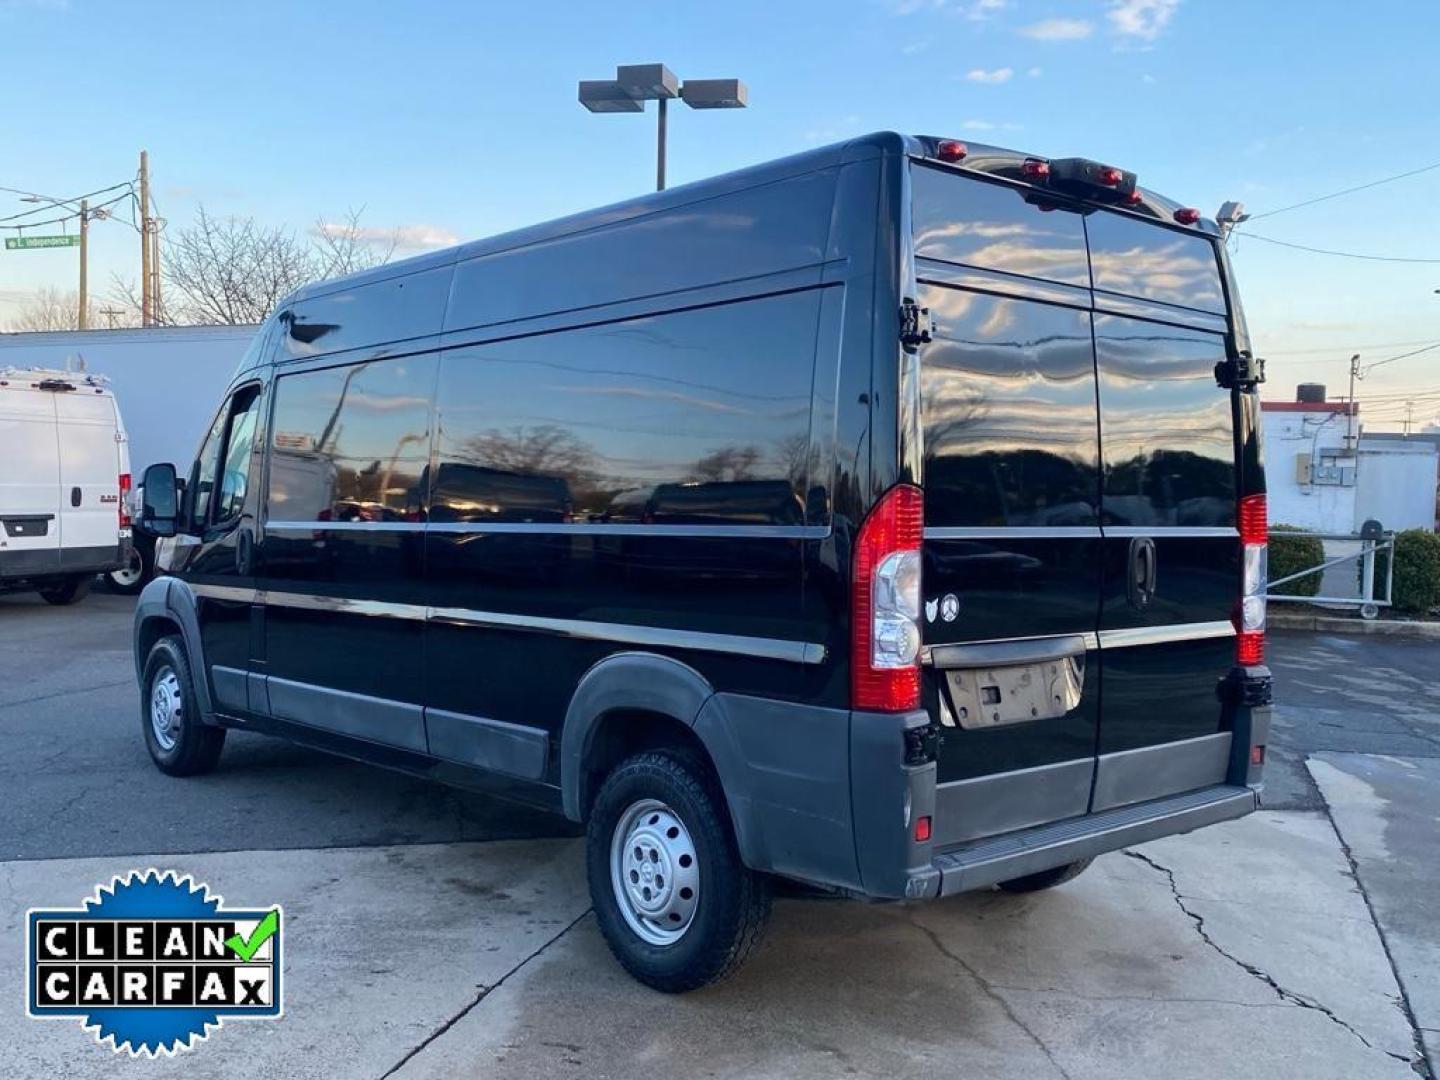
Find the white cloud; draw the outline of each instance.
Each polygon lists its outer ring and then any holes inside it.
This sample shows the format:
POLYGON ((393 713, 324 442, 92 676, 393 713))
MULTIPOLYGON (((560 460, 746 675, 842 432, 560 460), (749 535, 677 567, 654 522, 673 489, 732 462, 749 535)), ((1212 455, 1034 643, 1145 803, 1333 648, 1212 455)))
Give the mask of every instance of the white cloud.
POLYGON ((1032 78, 1039 78, 1043 73, 1042 68, 1037 66, 1028 68, 1027 75, 1032 78))
POLYGON ((989 71, 978 68, 968 71, 965 76, 965 80, 986 84, 1001 84, 1011 79, 1014 73, 1013 69, 1009 67, 1002 67, 989 71))
POLYGON ((1175 14, 1181 0, 1112 0, 1106 14, 1115 33, 1147 41, 1154 41, 1164 30, 1175 14))
POLYGON ((968 119, 961 124, 962 130, 973 131, 985 131, 994 130, 997 125, 991 122, 977 119, 968 119))
POLYGON ((1153 75, 1147 73, 1142 75, 1142 82, 1148 85, 1151 84, 1155 84, 1157 80, 1153 75))
POLYGON ((974 0, 976 1, 965 10, 966 17, 975 21, 983 21, 992 17, 1009 6, 1009 0, 974 0))
POLYGON ((913 42, 902 47, 901 52, 905 55, 914 55, 922 52, 929 48, 932 42, 929 39, 913 42))
POLYGON ((422 223, 402 225, 391 228, 358 226, 353 227, 347 223, 321 222, 314 231, 317 235, 328 237, 342 237, 353 232, 354 238, 360 243, 381 246, 393 245, 399 251, 414 251, 452 246, 459 243, 459 237, 451 231, 440 226, 422 223))
POLYGON ((1087 20, 1068 18, 1049 18, 1022 28, 1019 33, 1037 40, 1048 41, 1059 41, 1078 40, 1086 38, 1093 32, 1093 24, 1087 20))

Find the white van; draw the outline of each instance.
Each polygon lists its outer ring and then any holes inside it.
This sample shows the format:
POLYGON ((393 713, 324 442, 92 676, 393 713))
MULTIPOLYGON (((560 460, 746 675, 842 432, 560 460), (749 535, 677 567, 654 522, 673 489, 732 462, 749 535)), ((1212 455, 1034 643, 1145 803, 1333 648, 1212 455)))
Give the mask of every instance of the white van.
POLYGON ((131 540, 129 505, 130 474, 126 435, 115 398, 102 379, 81 373, 31 368, 0 368, 0 591, 35 590, 51 604, 68 604, 84 597, 95 574, 123 568, 129 559, 131 540))

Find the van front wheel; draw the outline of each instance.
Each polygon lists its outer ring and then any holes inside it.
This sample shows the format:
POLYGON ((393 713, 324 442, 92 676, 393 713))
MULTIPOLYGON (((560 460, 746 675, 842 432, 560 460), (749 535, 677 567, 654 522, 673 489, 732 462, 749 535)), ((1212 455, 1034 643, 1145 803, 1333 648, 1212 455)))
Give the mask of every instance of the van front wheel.
POLYGON ((144 668, 141 704, 141 723, 147 748, 154 763, 161 771, 174 776, 196 775, 211 771, 217 763, 225 740, 226 730, 207 725, 201 720, 192 681, 192 673, 183 644, 177 636, 167 636, 159 639, 151 649, 144 668))
POLYGON ((607 777, 596 799, 587 828, 587 873, 598 924, 615 957, 634 978, 662 992, 681 993, 721 980, 738 968, 756 946, 770 911, 769 883, 741 863, 721 794, 710 772, 691 754, 667 750, 641 753, 624 761, 607 777))

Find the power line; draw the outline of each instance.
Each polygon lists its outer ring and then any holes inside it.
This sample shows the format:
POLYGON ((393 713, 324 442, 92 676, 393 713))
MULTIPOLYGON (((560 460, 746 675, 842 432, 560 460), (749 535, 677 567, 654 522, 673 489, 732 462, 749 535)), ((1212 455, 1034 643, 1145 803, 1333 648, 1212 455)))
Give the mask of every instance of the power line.
MULTIPOLYGON (((1361 344, 1341 343, 1331 346, 1281 350, 1262 350, 1263 355, 1268 359, 1275 356, 1336 352, 1347 349, 1352 351, 1370 349, 1401 348, 1429 344, 1429 339, 1419 340, 1361 344)), ((1345 358, 1335 357, 1335 361, 1344 362, 1345 358)))
POLYGON ((1248 220, 1254 221, 1368 189, 1427 172, 1440 168, 1440 161, 1412 170, 1310 199, 1262 213, 1251 215, 1248 220))
POLYGON ((1244 231, 1236 230, 1231 235, 1244 237, 1275 245, 1317 254, 1371 261, 1395 263, 1422 264, 1440 264, 1440 258, 1401 257, 1348 252, 1314 247, 1276 239, 1244 231))
POLYGON ((125 187, 133 193, 133 181, 126 180, 100 189, 64 199, 56 199, 29 191, 1 186, 0 190, 25 197, 37 197, 46 200, 49 205, 41 206, 5 217, 0 217, 0 223, 43 212, 52 206, 73 203, 125 187))
POLYGON ((1366 374, 1377 367, 1440 348, 1440 341, 1423 347, 1362 366, 1361 375, 1366 374))

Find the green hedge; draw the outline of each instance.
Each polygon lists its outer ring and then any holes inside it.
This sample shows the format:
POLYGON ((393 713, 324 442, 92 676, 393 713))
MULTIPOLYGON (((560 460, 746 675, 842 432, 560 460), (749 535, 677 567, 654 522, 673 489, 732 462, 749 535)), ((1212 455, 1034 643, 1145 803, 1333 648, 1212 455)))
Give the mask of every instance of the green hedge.
MULTIPOLYGON (((1271 525, 1268 549, 1268 580, 1275 581, 1302 570, 1319 565, 1325 559, 1323 542, 1319 538, 1304 534, 1297 527, 1285 525, 1271 525)), ((1279 591, 1287 595, 1306 596, 1318 595, 1323 575, 1318 573, 1309 575, 1279 586, 1279 591)))
MULTIPOLYGON (((1440 536, 1427 529, 1412 529, 1397 533, 1395 539, 1395 565, 1392 602, 1396 609, 1412 613, 1425 614, 1440 606, 1440 536)), ((1376 560, 1377 594, 1383 590, 1385 560, 1383 556, 1376 560)))

